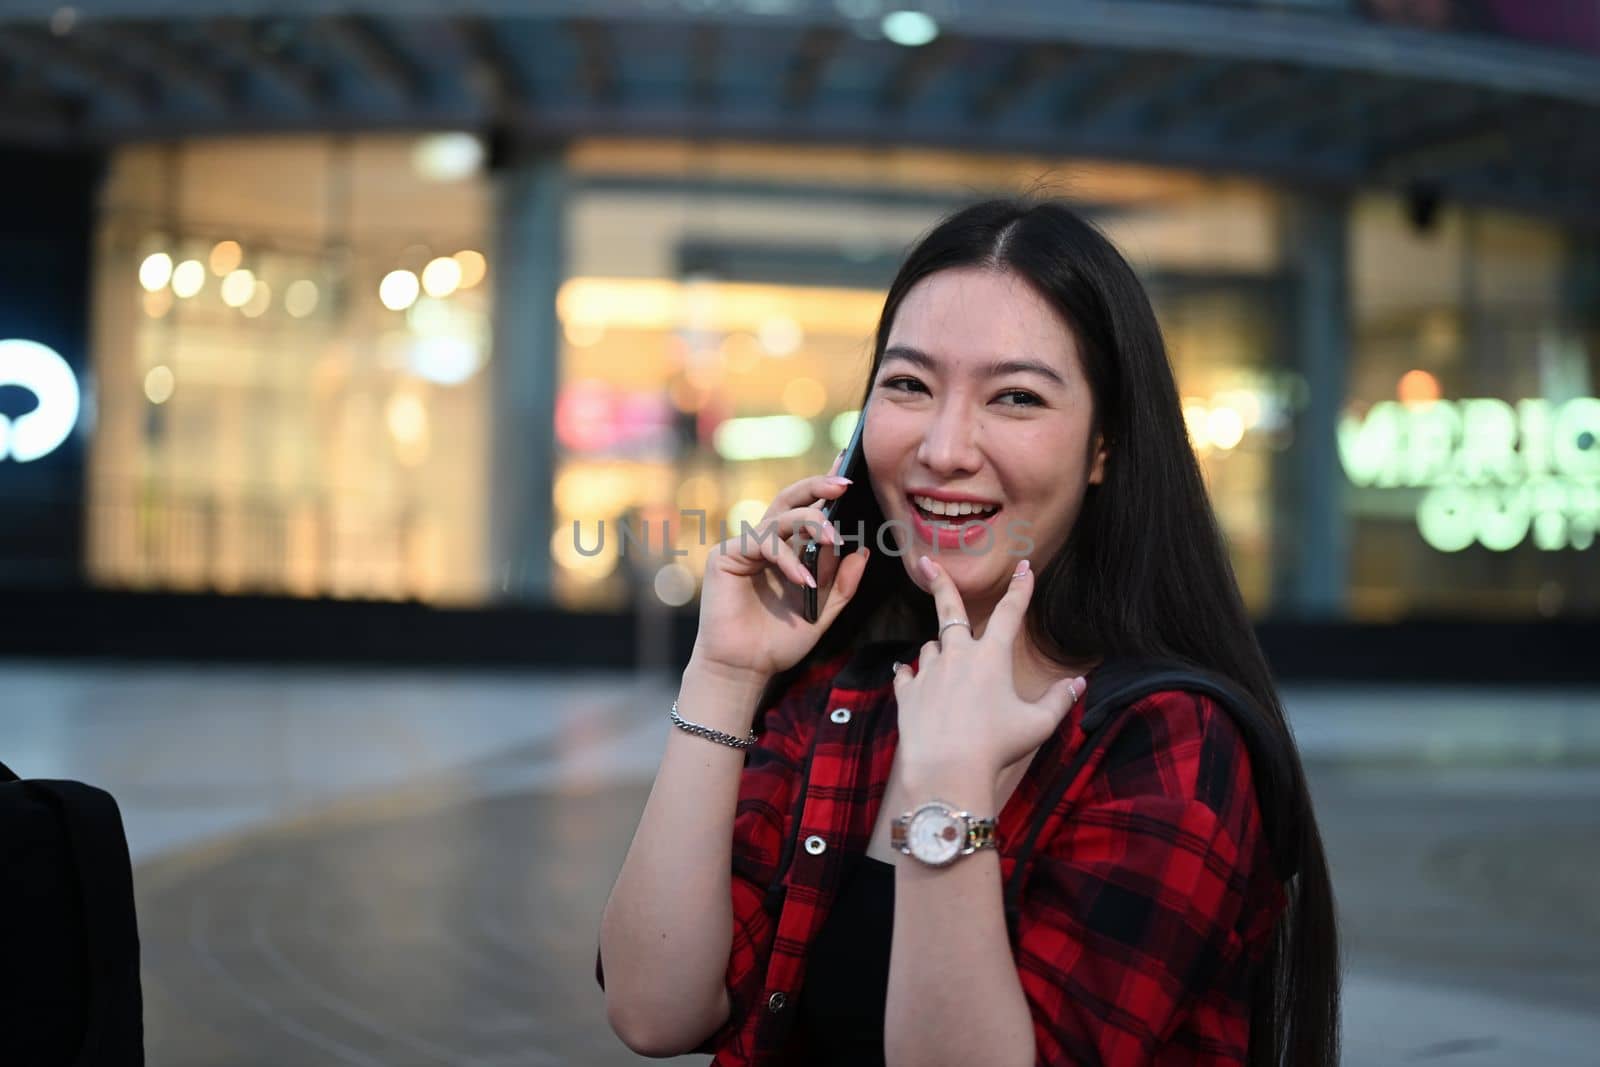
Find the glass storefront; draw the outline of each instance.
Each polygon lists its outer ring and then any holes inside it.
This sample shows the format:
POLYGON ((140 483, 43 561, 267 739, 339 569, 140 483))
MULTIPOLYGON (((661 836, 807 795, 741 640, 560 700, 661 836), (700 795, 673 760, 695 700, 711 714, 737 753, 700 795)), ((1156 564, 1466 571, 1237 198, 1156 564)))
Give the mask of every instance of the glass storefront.
MULTIPOLYGON (((883 291, 905 249, 945 211, 975 196, 1033 190, 1069 195, 1106 230, 1146 279, 1169 345, 1187 419, 1250 610, 1269 617, 1282 566, 1297 566, 1279 500, 1308 396, 1291 349, 1297 308, 1282 193, 1263 184, 1150 167, 945 152, 587 140, 565 150, 563 279, 557 292, 554 395, 539 398, 555 428, 550 485, 550 598, 576 612, 691 602, 709 545, 760 514, 782 485, 827 466, 853 426, 883 291)), ((471 137, 333 136, 190 142, 119 149, 103 197, 93 320, 98 416, 89 468, 88 571, 100 586, 483 604, 505 595, 491 575, 494 387, 487 360, 535 357, 492 350, 495 183, 471 137)), ((1506 619, 1591 614, 1600 608, 1592 545, 1600 480, 1593 247, 1548 224, 1447 207, 1419 220, 1417 204, 1378 194, 1356 199, 1348 216, 1350 358, 1338 442, 1349 555, 1346 615, 1364 622, 1458 612, 1506 619)))
POLYGON ((1448 208, 1432 213, 1398 198, 1373 196, 1359 201, 1352 217, 1352 341, 1350 387, 1338 434, 1351 544, 1350 615, 1376 622, 1415 614, 1521 618, 1594 615, 1600 607, 1594 539, 1600 520, 1600 399, 1595 398, 1600 342, 1584 245, 1553 225, 1485 211, 1448 208))
POLYGON ((903 253, 942 213, 968 197, 1036 187, 1042 175, 1079 200, 1149 279, 1172 350, 1189 419, 1250 606, 1267 610, 1272 552, 1270 523, 1271 451, 1284 445, 1271 292, 1279 263, 1273 198, 1260 187, 1144 168, 914 151, 808 152, 771 148, 591 143, 574 152, 568 279, 557 307, 563 324, 553 553, 558 601, 571 608, 621 607, 637 594, 683 603, 691 597, 708 548, 747 519, 753 523, 784 484, 826 468, 847 439, 864 386, 882 295, 903 253), (709 526, 703 537, 699 521, 680 513, 705 511, 709 526), (616 533, 625 528, 639 535, 624 547, 616 533))
POLYGON ((481 366, 490 354, 485 248, 489 202, 469 138, 301 137, 187 142, 119 150, 104 189, 94 302, 94 358, 99 387, 99 420, 91 456, 88 570, 101 586, 475 603, 484 593, 487 415, 481 366))

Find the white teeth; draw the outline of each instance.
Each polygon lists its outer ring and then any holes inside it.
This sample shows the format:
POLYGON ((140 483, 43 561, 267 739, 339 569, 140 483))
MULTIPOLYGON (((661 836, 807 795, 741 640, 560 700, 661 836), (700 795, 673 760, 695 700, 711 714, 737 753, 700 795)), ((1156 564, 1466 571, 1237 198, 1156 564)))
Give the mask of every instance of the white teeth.
POLYGON ((931 513, 949 516, 957 516, 973 514, 988 514, 997 510, 997 506, 964 502, 955 503, 936 500, 930 497, 913 495, 912 500, 920 508, 931 513))

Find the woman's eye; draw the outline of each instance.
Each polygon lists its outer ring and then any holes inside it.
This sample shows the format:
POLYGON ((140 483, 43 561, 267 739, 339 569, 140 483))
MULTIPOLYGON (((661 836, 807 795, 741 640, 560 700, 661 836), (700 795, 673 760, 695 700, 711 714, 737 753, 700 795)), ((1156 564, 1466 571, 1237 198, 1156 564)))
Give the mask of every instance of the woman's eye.
MULTIPOLYGON (((1044 403, 1038 396, 1028 391, 1020 390, 1008 390, 998 394, 997 398, 1008 398, 1008 403, 1004 406, 1040 406, 1044 403)), ((881 382, 883 388, 896 391, 911 392, 925 389, 924 385, 917 379, 904 376, 898 376, 881 382)))

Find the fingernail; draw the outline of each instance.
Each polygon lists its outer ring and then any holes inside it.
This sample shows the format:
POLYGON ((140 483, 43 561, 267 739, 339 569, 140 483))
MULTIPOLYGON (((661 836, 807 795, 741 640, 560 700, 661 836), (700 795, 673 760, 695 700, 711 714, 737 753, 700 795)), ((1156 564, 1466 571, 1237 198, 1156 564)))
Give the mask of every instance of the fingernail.
POLYGON ((813 588, 817 588, 817 583, 815 578, 813 578, 809 571, 803 571, 803 576, 807 585, 813 588))
POLYGON ((1026 557, 1019 562, 1014 571, 1013 578, 1018 578, 1030 572, 1030 562, 1026 557))
POLYGON ((919 564, 926 575, 930 578, 936 577, 936 570, 932 560, 928 556, 924 555, 919 558, 919 564))
POLYGON ((835 484, 849 485, 854 483, 852 479, 838 475, 830 475, 827 480, 835 484))

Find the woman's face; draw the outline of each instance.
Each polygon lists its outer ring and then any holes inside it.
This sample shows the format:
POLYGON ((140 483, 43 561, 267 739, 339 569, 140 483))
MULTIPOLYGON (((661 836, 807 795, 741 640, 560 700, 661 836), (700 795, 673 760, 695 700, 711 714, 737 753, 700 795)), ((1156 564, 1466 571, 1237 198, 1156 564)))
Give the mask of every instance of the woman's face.
POLYGON ((929 554, 950 574, 971 611, 983 611, 1004 595, 1016 564, 1025 554, 1040 570, 1066 542, 1089 484, 1103 481, 1106 453, 1098 437, 1091 443, 1092 397, 1071 331, 1054 310, 1016 274, 977 267, 946 269, 923 278, 907 293, 896 314, 864 413, 864 449, 876 496, 908 573, 920 589, 929 589, 916 559, 929 554), (988 505, 992 511, 961 514, 960 502, 988 505), (943 514, 925 512, 929 496, 942 502, 943 514), (963 540, 961 524, 971 524, 963 540))

